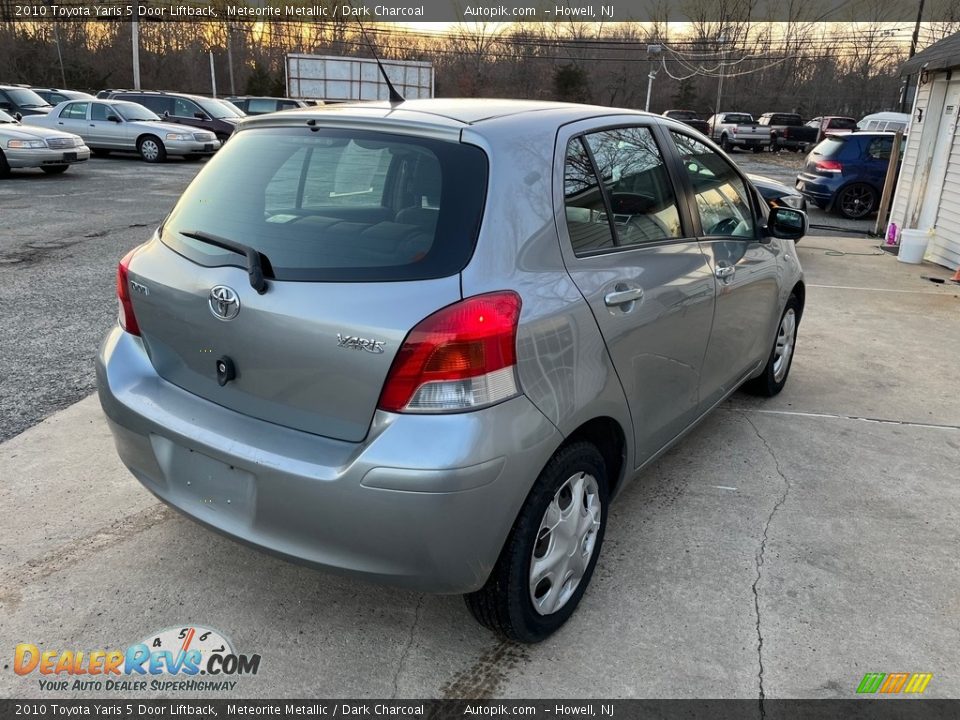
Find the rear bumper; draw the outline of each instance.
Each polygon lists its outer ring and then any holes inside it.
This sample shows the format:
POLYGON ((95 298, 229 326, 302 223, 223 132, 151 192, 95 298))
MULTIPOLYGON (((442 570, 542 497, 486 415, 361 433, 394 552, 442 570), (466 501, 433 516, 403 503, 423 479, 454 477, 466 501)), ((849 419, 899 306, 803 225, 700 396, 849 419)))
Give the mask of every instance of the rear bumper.
POLYGON ((814 144, 812 140, 804 140, 789 138, 778 137, 772 143, 775 148, 784 148, 797 149, 806 147, 806 146, 814 144))
POLYGON ((768 146, 770 142, 769 138, 752 138, 746 137, 728 136, 728 140, 731 145, 743 147, 757 147, 768 146))
POLYGON ((797 178, 795 187, 806 199, 820 206, 828 206, 832 201, 836 190, 832 185, 827 183, 833 178, 826 178, 805 173, 801 173, 797 178))
POLYGON ((357 444, 312 435, 242 415, 191 394, 163 380, 155 372, 139 339, 116 328, 105 339, 96 361, 99 396, 122 461, 147 489, 182 513, 222 533, 294 561, 375 581, 429 592, 462 593, 480 589, 491 572, 523 501, 539 472, 561 440, 558 430, 523 396, 477 412, 439 416, 377 413, 367 439, 357 444))
POLYGON ((4 149, 4 154, 8 163, 11 168, 27 168, 75 164, 89 160, 90 152, 88 146, 83 145, 65 150, 44 148, 28 149, 4 149))

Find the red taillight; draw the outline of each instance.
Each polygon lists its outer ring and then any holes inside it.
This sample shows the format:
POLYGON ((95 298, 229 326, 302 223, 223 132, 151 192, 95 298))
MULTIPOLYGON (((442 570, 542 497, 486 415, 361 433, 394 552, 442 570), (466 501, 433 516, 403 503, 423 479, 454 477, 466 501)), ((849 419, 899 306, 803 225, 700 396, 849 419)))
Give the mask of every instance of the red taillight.
POLYGON ((815 170, 819 172, 838 173, 842 172, 842 165, 840 162, 833 160, 821 160, 816 162, 815 166, 815 170))
POLYGON ((128 333, 139 336, 140 330, 134 312, 130 295, 128 272, 130 262, 138 248, 134 248, 119 261, 117 273, 117 296, 119 305, 118 320, 121 327, 128 333))
POLYGON ((517 394, 514 368, 516 361, 516 333, 521 304, 519 296, 510 290, 471 297, 447 307, 427 317, 412 329, 395 357, 380 397, 379 408, 393 412, 437 412, 472 409, 495 403, 517 394))

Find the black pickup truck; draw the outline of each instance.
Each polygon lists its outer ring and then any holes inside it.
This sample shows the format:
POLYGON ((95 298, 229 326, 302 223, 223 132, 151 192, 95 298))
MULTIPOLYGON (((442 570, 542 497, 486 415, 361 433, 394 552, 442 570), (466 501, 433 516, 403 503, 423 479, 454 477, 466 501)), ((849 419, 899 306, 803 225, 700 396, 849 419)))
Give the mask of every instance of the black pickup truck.
POLYGON ((700 118, 696 112, 691 110, 668 110, 663 113, 663 116, 677 120, 705 134, 709 135, 710 129, 708 122, 700 118))
POLYGON ((805 125, 803 120, 799 114, 770 112, 762 114, 759 120, 759 124, 770 128, 771 137, 770 148, 773 152, 785 148, 794 150, 798 152, 803 151, 817 143, 818 130, 805 125))

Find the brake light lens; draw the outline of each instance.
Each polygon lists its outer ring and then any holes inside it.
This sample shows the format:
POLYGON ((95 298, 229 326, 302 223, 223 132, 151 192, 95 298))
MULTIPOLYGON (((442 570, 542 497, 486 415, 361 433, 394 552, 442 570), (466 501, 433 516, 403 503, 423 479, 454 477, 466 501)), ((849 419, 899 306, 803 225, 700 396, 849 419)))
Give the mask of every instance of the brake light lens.
POLYGON ((520 297, 511 290, 471 297, 442 309, 426 318, 411 330, 397 354, 384 385, 378 405, 380 409, 392 412, 429 413, 471 410, 491 405, 514 396, 518 393, 515 371, 516 359, 516 334, 521 305, 520 297))
POLYGON ((815 166, 815 170, 819 172, 834 173, 838 173, 842 172, 842 165, 840 162, 833 160, 821 160, 816 162, 815 166))
POLYGON ((140 330, 134 312, 130 295, 129 282, 129 265, 138 248, 134 248, 122 258, 118 265, 117 276, 117 295, 119 308, 118 319, 121 328, 132 335, 140 336, 140 330))

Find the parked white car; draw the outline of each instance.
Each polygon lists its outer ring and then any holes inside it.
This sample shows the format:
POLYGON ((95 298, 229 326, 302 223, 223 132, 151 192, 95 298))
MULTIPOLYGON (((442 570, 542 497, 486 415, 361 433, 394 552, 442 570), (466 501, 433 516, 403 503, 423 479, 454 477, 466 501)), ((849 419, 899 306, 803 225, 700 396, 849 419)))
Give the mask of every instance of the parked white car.
POLYGON ((212 155, 222 146, 215 133, 169 122, 164 122, 152 111, 137 103, 115 100, 82 99, 60 103, 47 114, 26 117, 23 121, 31 125, 64 130, 81 136, 96 155, 105 155, 112 151, 138 152, 143 160, 150 163, 163 162, 168 155, 176 155, 191 159, 212 155))
POLYGON ((44 128, 23 126, 12 116, 0 109, 0 177, 6 176, 12 168, 39 168, 47 174, 57 174, 65 172, 71 164, 87 161, 90 156, 90 150, 79 136, 65 132, 44 128))

